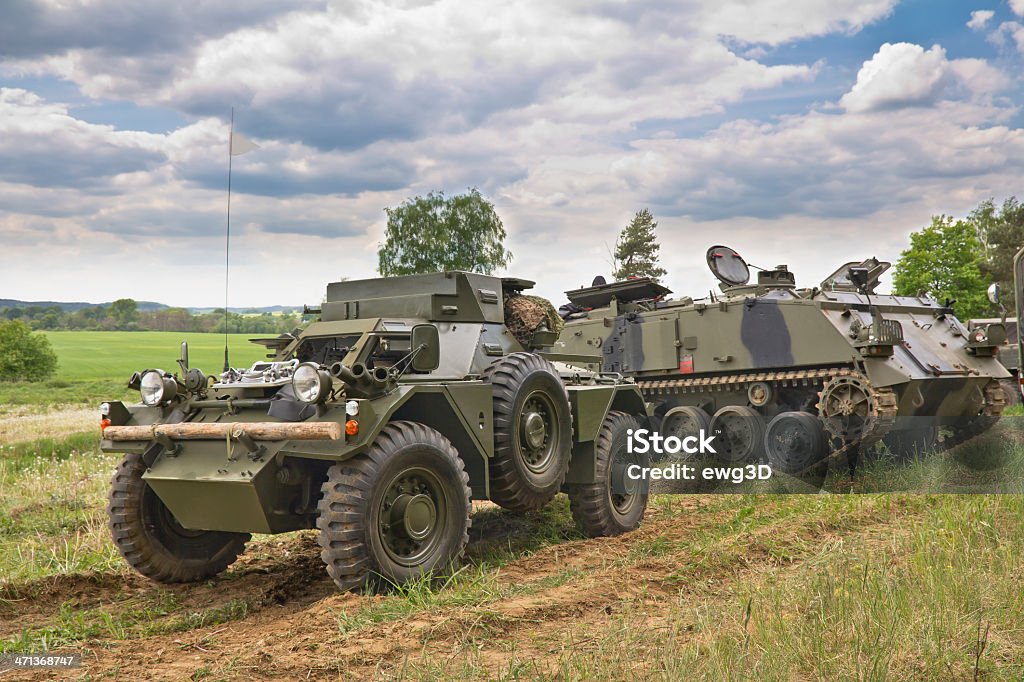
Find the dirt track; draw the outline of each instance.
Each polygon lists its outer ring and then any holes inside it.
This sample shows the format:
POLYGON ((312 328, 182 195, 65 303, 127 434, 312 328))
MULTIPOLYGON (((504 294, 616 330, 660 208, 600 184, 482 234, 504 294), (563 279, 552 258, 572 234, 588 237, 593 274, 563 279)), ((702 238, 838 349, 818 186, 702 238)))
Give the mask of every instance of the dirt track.
MULTIPOLYGON (((324 571, 311 533, 255 544, 224 579, 203 585, 162 588, 136 576, 102 575, 70 577, 33 587, 34 595, 6 605, 15 613, 0 611, 0 636, 13 636, 23 628, 42 628, 59 620, 69 607, 115 612, 136 609, 161 598, 174 600, 174 614, 195 613, 243 601, 247 609, 238 619, 184 631, 117 638, 102 635, 90 640, 84 666, 68 678, 112 676, 125 679, 267 678, 272 679, 353 679, 398 676, 411 664, 457 674, 460 660, 473 656, 475 669, 496 677, 528 662, 535 674, 563 653, 598 645, 608 628, 626 612, 638 611, 644 628, 690 631, 679 619, 678 604, 691 600, 716 608, 733 608, 736 586, 790 570, 831 542, 870 542, 872 537, 888 535, 907 525, 908 515, 897 502, 864 497, 842 514, 792 514, 790 499, 763 498, 765 505, 738 510, 732 499, 693 497, 673 500, 672 510, 654 509, 640 530, 624 537, 561 542, 480 573, 478 587, 439 591, 426 603, 403 595, 367 596, 337 593, 324 571), (694 538, 704 538, 699 547, 688 545, 694 538)), ((531 530, 514 516, 492 511, 475 526, 468 572, 479 557, 531 530)), ((52 679, 51 670, 28 679, 52 679)))

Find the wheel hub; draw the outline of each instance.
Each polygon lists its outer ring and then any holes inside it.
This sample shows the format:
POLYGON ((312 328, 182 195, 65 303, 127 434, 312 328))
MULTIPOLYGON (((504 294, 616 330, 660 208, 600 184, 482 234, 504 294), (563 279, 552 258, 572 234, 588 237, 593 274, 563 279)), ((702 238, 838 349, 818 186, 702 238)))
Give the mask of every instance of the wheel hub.
POLYGON ((399 496, 391 510, 391 527, 396 528, 400 533, 413 540, 422 540, 430 534, 434 527, 436 520, 436 506, 430 496, 423 494, 399 496))
POLYGON ((444 532, 444 522, 447 506, 441 483, 433 473, 415 466, 397 475, 388 486, 388 490, 381 502, 379 521, 380 538, 385 550, 395 562, 405 566, 415 566, 422 562, 434 549, 444 532))
POLYGON ((555 443, 552 436, 555 431, 553 420, 554 407, 542 392, 531 393, 524 403, 519 423, 519 437, 522 460, 528 470, 535 474, 544 474, 551 465, 556 453, 555 443))
POLYGON ((766 440, 768 458, 772 465, 786 473, 795 474, 814 464, 824 455, 825 442, 818 419, 806 413, 783 413, 774 419, 768 428, 766 440))
POLYGON ((524 440, 531 448, 536 449, 542 447, 546 438, 547 430, 544 418, 539 412, 530 412, 524 415, 522 427, 524 440))

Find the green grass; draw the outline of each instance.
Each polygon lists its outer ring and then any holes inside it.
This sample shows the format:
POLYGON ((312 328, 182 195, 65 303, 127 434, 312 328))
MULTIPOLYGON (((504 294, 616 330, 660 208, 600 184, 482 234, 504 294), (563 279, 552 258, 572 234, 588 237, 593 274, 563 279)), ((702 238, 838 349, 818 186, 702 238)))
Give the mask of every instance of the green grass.
POLYGON ((549 638, 508 641, 467 638, 456 653, 415 652, 387 677, 414 679, 670 680, 682 679, 848 679, 852 680, 955 679, 1019 680, 1024 674, 1024 602, 1019 597, 1024 584, 1024 499, 1018 496, 732 496, 737 522, 702 529, 664 554, 679 567, 666 581, 678 587, 674 597, 652 599, 648 591, 624 598, 604 623, 579 624, 549 638), (766 567, 745 573, 751 559, 767 551, 771 557, 766 567), (871 528, 872 520, 884 522, 876 531, 871 528))
POLYGON ((184 610, 172 591, 163 590, 155 593, 123 600, 120 609, 114 610, 107 607, 80 609, 70 602, 62 604, 52 624, 41 628, 25 629, 18 636, 0 641, 0 653, 23 653, 80 647, 83 643, 102 639, 123 640, 184 632, 246 618, 251 606, 246 600, 234 599, 222 605, 191 611, 184 610))
MULTIPOLYGON (((170 332, 117 332, 62 331, 45 333, 58 357, 58 369, 55 379, 67 381, 94 380, 126 380, 134 372, 149 368, 160 368, 170 371, 175 370, 181 341, 189 341, 190 365, 210 374, 219 372, 223 365, 224 336, 215 334, 170 332)), ((249 366, 256 360, 265 358, 268 350, 247 341, 255 334, 231 334, 229 340, 232 366, 249 366)))
MULTIPOLYGON (((539 512, 522 515, 487 508, 475 514, 468 564, 447 582, 421 580, 336 610, 336 630, 324 632, 324 647, 346 643, 393 623, 435 622, 445 655, 427 652, 434 629, 424 630, 424 651, 412 651, 398 672, 409 679, 462 678, 545 679, 972 679, 976 662, 983 679, 1020 679, 1024 670, 1024 497, 1018 495, 956 496, 922 494, 859 495, 724 495, 706 498, 695 511, 684 495, 652 498, 648 520, 698 513, 706 519, 681 536, 638 536, 625 553, 585 564, 563 565, 557 559, 558 544, 579 538, 563 495, 539 512), (649 582, 640 593, 625 589, 605 620, 593 619, 535 642, 531 617, 502 610, 503 599, 539 595, 558 586, 585 584, 604 570, 649 582), (552 545, 556 554, 550 571, 515 581, 502 577, 504 565, 552 545)), ((17 617, 20 600, 41 598, 38 591, 61 576, 122 576, 131 573, 109 540, 104 509, 109 475, 118 458, 97 452, 94 433, 8 445, 0 451, 0 620, 17 617)), ((0 641, 0 653, 103 646, 112 641, 187 631, 248 617, 263 604, 236 598, 219 604, 185 605, 170 590, 130 591, 119 604, 55 603, 51 619, 0 641)), ((959 489, 967 476, 1021 477, 1024 447, 1011 448, 1017 457, 1002 473, 964 469, 952 454, 930 457, 907 466, 876 461, 849 490, 870 491, 896 485, 925 490, 959 489)))
MULTIPOLYGON (((176 371, 180 344, 184 339, 189 342, 190 365, 212 375, 222 370, 224 337, 216 334, 168 332, 119 332, 60 331, 44 332, 58 357, 57 374, 44 382, 0 382, 0 412, 19 406, 79 405, 94 404, 107 399, 136 400, 138 394, 126 388, 127 381, 133 372, 153 368, 176 371)), ((266 359, 267 349, 248 342, 252 334, 232 334, 229 339, 231 365, 236 367, 249 366, 256 360, 266 359)))
POLYGON ((46 439, 0 447, 0 600, 17 594, 17 585, 56 576, 95 571, 124 571, 124 565, 109 539, 104 506, 110 477, 119 456, 100 453, 96 433, 82 433, 59 439, 46 439))

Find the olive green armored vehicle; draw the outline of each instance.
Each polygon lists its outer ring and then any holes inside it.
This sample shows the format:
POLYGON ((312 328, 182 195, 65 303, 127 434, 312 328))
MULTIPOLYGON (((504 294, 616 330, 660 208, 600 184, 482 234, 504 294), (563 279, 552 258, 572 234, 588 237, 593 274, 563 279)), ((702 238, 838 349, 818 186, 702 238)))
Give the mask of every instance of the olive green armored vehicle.
POLYGON ((647 488, 621 475, 632 456, 626 452, 627 433, 644 414, 644 403, 635 383, 617 376, 557 367, 541 352, 556 340, 547 313, 522 294, 533 282, 460 272, 330 283, 317 320, 300 332, 257 341, 270 350, 267 361, 211 377, 190 366, 184 343, 176 373, 151 368, 135 374, 129 384, 141 392, 141 404, 103 403, 103 451, 124 454, 112 482, 108 511, 114 541, 127 562, 141 573, 160 582, 197 581, 221 572, 235 560, 252 534, 317 528, 327 571, 341 589, 400 582, 421 575, 443 573, 456 562, 468 540, 472 500, 491 500, 513 511, 538 509, 562 490, 568 493, 577 523, 591 536, 616 534, 636 528, 645 512, 647 488))
POLYGON ((864 447, 883 440, 893 452, 903 454, 936 446, 950 447, 989 427, 1002 412, 1007 400, 999 381, 1009 376, 994 354, 1007 337, 1003 324, 994 321, 968 330, 954 315, 950 306, 925 297, 902 297, 875 293, 881 275, 891 264, 874 259, 845 263, 817 287, 801 288, 785 265, 760 272, 752 284, 747 263, 732 248, 713 246, 705 257, 722 290, 698 301, 688 297, 668 300, 669 290, 648 278, 612 283, 566 292, 571 303, 562 309, 567 322, 554 349, 561 354, 601 353, 603 363, 589 367, 634 377, 650 405, 652 424, 664 437, 690 435, 702 430, 716 434, 716 457, 731 462, 754 462, 766 457, 776 470, 800 474, 834 455, 861 453, 864 447))

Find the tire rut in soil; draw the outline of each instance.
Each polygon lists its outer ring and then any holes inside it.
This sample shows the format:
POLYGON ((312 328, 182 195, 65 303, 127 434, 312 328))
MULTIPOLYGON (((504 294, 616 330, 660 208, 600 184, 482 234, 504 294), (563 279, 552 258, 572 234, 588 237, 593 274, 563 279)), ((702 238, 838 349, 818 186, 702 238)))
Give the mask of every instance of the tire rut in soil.
POLYGON ((16 636, 26 629, 42 628, 54 624, 65 604, 77 610, 120 610, 119 605, 145 602, 167 593, 174 594, 175 608, 168 617, 224 605, 234 600, 245 601, 250 617, 265 607, 286 604, 298 609, 335 591, 333 585, 324 571, 315 537, 305 536, 279 541, 273 557, 262 556, 268 549, 256 543, 229 572, 218 578, 195 584, 162 585, 135 574, 100 573, 65 575, 8 586, 0 595, 0 638, 16 636))

